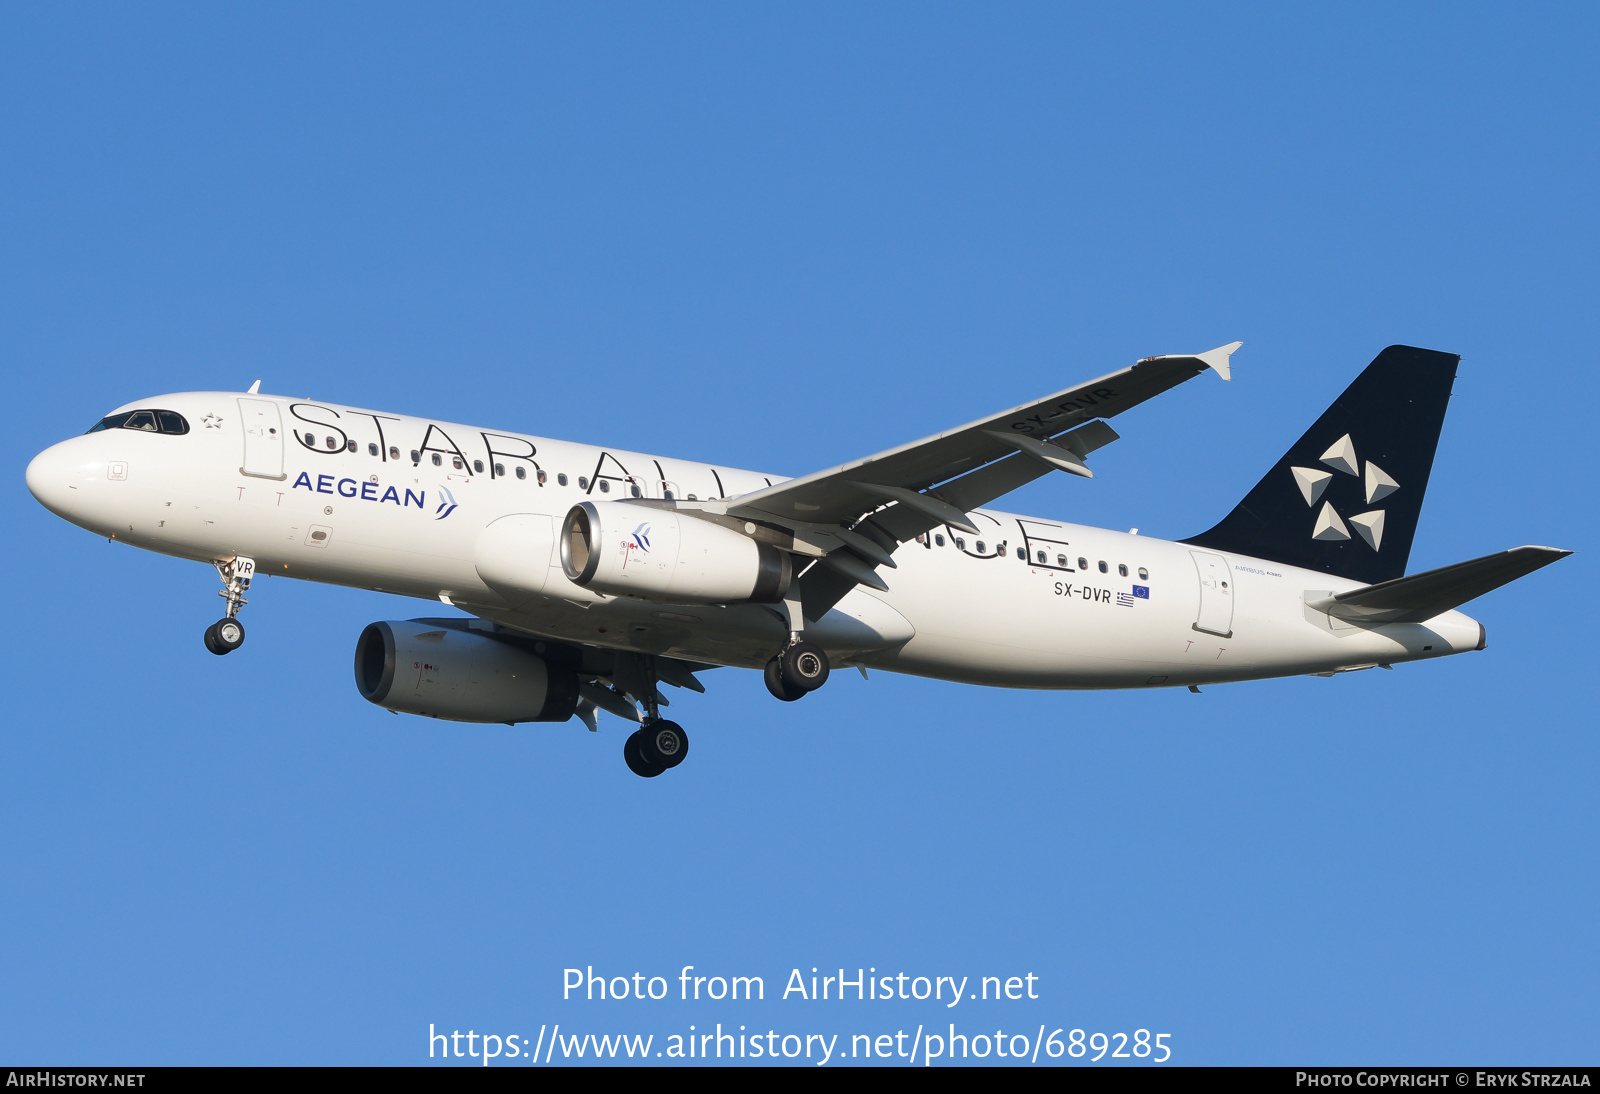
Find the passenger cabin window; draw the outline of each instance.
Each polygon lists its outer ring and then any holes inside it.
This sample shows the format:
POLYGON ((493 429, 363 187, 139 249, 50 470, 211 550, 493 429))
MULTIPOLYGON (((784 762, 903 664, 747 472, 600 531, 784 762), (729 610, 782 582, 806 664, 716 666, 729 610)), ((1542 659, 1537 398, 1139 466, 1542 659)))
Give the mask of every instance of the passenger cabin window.
POLYGON ((431 457, 432 464, 435 466, 442 466, 442 456, 438 453, 433 453, 431 457))
POLYGON ((353 453, 358 450, 358 445, 357 441, 353 439, 349 439, 347 442, 346 447, 348 451, 353 453))
POLYGON ((557 480, 559 486, 568 486, 568 476, 564 473, 558 473, 557 480))
POLYGON ((674 492, 670 489, 663 489, 663 495, 664 499, 670 501, 674 500, 674 492))
MULTIPOLYGON (((484 470, 484 463, 480 460, 475 460, 473 463, 474 471, 481 474, 484 470)), ((499 473, 503 473, 503 469, 502 471, 499 473)))
POLYGON ((984 541, 978 540, 975 544, 977 553, 982 554, 986 553, 986 547, 984 541))
POLYGON ((1021 547, 1016 549, 1017 557, 1022 560, 1026 560, 1027 556, 1026 549, 1021 547))
MULTIPOLYGON (((498 477, 503 477, 506 473, 504 465, 500 463, 494 463, 494 475, 498 477)), ((519 466, 518 471, 522 470, 519 466)))
POLYGON ((1077 567, 1079 570, 1086 571, 1088 570, 1088 563, 1086 558, 1080 556, 1077 561, 1077 567))
POLYGON ((410 457, 413 463, 416 464, 420 462, 420 452, 417 450, 410 450, 410 457))
POLYGON ((375 443, 369 443, 368 448, 370 456, 377 457, 380 453, 378 445, 375 443))
POLYGON ((1037 562, 1040 564, 1046 564, 1048 556, 1046 551, 1037 551, 1037 562))
POLYGON ((397 460, 400 458, 400 451, 397 446, 390 446, 388 451, 390 460, 397 460))
POLYGON ((1140 581, 1148 580, 1148 572, 1145 567, 1141 567, 1137 570, 1140 581))
POLYGON ((578 486, 580 490, 588 490, 588 479, 584 476, 580 476, 578 479, 578 486))
POLYGON ((1106 561, 1100 560, 1098 563, 1099 572, 1104 573, 1108 573, 1108 565, 1106 561))
POLYGON ((955 537, 953 542, 956 548, 961 550, 965 550, 965 542, 963 537, 955 537))
POLYGON ((326 446, 329 451, 336 451, 341 447, 337 439, 329 435, 326 439, 326 446))
POLYGON ((1124 564, 1119 564, 1118 569, 1119 575, 1123 577, 1127 577, 1129 572, 1128 567, 1124 564))
POLYGON ((937 546, 941 547, 945 546, 945 537, 941 534, 936 534, 934 538, 937 546))
MULTIPOLYGON (((542 469, 537 472, 537 482, 542 486, 547 483, 547 475, 542 469)), ((520 478, 526 478, 526 470, 523 466, 518 466, 516 475, 520 478)))
POLYGON ((632 497, 637 498, 641 497, 641 488, 637 485, 632 485, 630 491, 632 497))
POLYGON ((464 469, 464 465, 462 459, 459 457, 452 457, 452 465, 455 470, 460 470, 464 469))
POLYGON ((602 493, 609 493, 610 489, 609 480, 603 479, 599 481, 599 488, 602 493))
MULTIPOLYGON (((516 477, 521 480, 526 478, 526 469, 519 465, 515 470, 516 477)), ((542 486, 544 479, 543 472, 539 472, 539 480, 542 486)))
POLYGON ((86 432, 93 433, 109 429, 126 428, 149 432, 158 432, 173 435, 181 435, 189 432, 189 426, 183 416, 175 412, 162 410, 140 410, 132 412, 124 412, 104 417, 86 432))
POLYGON ((1063 555, 1057 555, 1057 565, 1063 568, 1069 567, 1070 563, 1068 558, 1063 555))

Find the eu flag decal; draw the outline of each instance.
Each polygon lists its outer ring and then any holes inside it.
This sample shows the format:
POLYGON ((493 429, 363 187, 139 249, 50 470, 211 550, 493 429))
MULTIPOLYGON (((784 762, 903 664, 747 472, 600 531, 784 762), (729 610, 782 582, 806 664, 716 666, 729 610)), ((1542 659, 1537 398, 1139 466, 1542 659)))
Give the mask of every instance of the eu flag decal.
POLYGON ((1132 595, 1136 598, 1149 600, 1149 588, 1145 586, 1132 585, 1132 595))

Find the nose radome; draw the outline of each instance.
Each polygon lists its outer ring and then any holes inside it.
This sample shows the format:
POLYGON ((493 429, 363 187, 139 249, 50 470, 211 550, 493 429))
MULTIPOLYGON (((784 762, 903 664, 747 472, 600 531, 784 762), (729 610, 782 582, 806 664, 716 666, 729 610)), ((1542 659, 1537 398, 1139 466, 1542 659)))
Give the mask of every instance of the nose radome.
POLYGON ((74 489, 77 482, 79 461, 70 450, 72 442, 63 442, 49 447, 35 457, 26 468, 25 478, 28 489, 39 502, 55 514, 70 519, 78 491, 74 489))

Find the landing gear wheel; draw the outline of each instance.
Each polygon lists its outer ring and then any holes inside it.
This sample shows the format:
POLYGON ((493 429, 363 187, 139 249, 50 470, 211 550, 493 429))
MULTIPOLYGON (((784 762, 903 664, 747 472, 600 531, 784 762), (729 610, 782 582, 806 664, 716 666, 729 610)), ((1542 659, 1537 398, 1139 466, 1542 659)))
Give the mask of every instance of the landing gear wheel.
POLYGON ((643 758, 652 765, 662 770, 673 768, 683 761, 688 752, 688 738, 681 726, 674 722, 666 720, 659 720, 646 725, 641 731, 640 751, 643 758))
POLYGON ((827 681, 830 671, 829 658, 820 647, 810 642, 800 641, 787 648, 781 656, 781 671, 784 681, 803 692, 815 691, 827 681))
POLYGON ((783 677, 781 655, 770 659, 765 668, 764 677, 767 688, 774 697, 784 702, 794 702, 809 693, 792 685, 783 677))
POLYGON ((226 617, 209 626, 205 631, 204 640, 207 649, 215 655, 224 655, 240 647, 245 639, 245 632, 241 622, 237 618, 226 617))
POLYGON ((646 731, 641 729, 629 736, 625 742, 623 752, 625 763, 634 774, 644 778, 654 778, 666 769, 648 762, 642 753, 642 742, 646 731))

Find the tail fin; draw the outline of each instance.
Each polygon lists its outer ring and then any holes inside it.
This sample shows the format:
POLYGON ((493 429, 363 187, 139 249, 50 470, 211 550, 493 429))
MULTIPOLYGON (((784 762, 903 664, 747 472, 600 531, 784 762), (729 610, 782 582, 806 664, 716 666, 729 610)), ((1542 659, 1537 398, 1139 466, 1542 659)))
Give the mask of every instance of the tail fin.
POLYGON ((1395 579, 1404 574, 1460 356, 1402 345, 1385 348, 1243 500, 1216 527, 1183 542, 1226 552, 1239 553, 1369 583, 1395 579))

